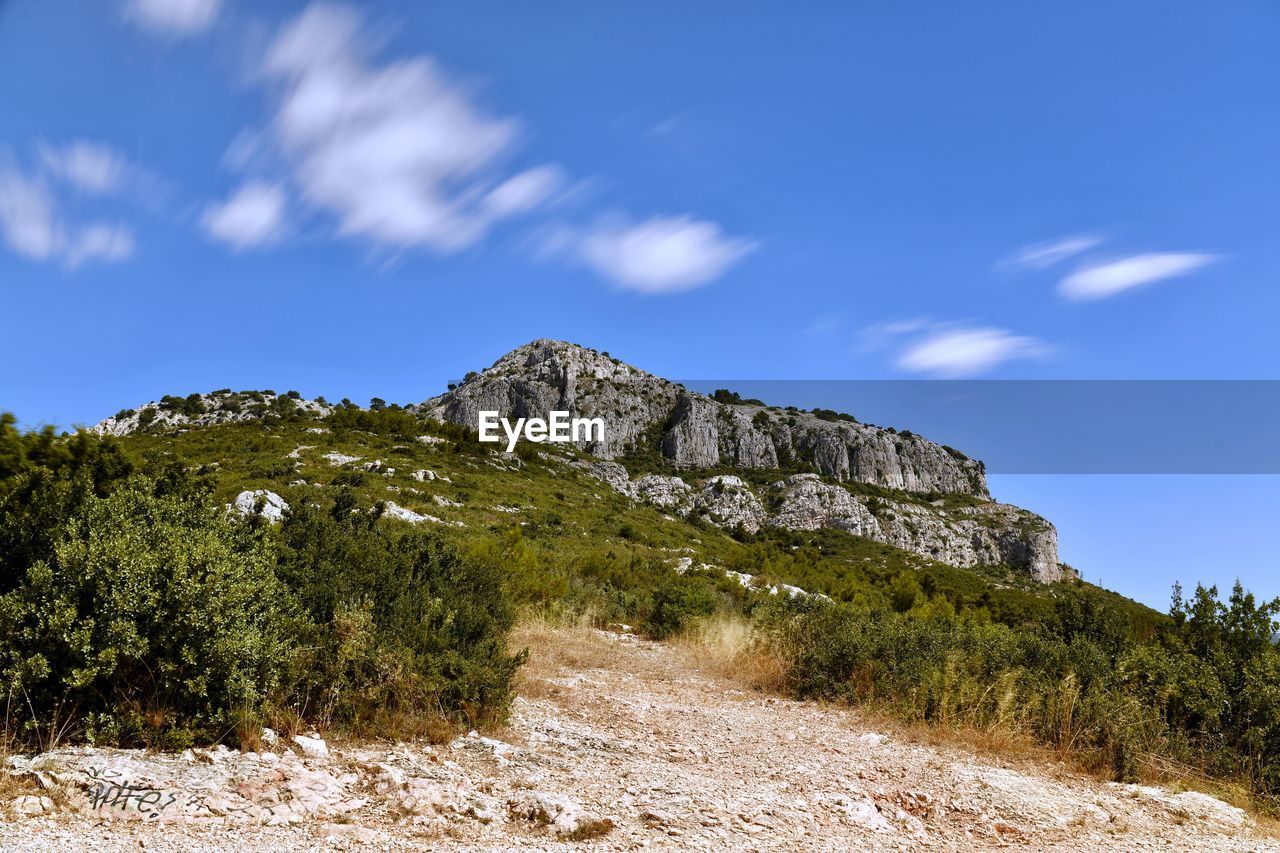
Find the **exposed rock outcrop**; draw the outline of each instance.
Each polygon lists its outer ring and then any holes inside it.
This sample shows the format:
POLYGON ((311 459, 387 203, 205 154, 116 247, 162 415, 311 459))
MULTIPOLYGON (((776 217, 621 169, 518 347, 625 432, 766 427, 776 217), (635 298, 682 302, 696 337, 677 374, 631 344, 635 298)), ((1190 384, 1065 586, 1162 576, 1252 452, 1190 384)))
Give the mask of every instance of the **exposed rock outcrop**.
POLYGON ((278 523, 282 521, 284 514, 289 508, 288 504, 277 494, 268 490, 259 489, 239 493, 232 504, 233 509, 242 515, 248 516, 256 513, 271 523, 278 523))
POLYGON ((788 529, 811 530, 826 527, 837 528, 960 567, 1003 564, 1025 569, 1039 582, 1052 582, 1063 579, 1058 559, 1056 530, 1047 520, 1020 508, 994 502, 951 508, 856 495, 841 486, 824 482, 815 474, 799 474, 773 484, 771 490, 778 507, 770 522, 788 529))
POLYGON ((433 418, 475 428, 480 411, 496 411, 504 418, 545 417, 552 410, 572 412, 575 416, 604 418, 606 426, 604 440, 582 438, 579 448, 607 461, 635 449, 657 451, 681 468, 729 466, 752 469, 778 468, 783 461, 812 465, 816 471, 840 481, 859 481, 907 491, 987 495, 982 463, 922 438, 833 416, 747 404, 722 403, 589 349, 559 341, 538 340, 512 351, 483 372, 471 375, 459 386, 412 409, 433 418))
POLYGON ((146 403, 134 410, 124 410, 94 426, 91 430, 100 434, 120 436, 146 430, 167 430, 286 417, 298 414, 319 418, 329 415, 334 409, 329 404, 288 394, 279 395, 272 391, 249 391, 235 392, 224 390, 201 394, 192 394, 185 398, 169 397, 146 403))
POLYGON ((958 567, 1004 564, 1027 571, 1036 581, 1048 583, 1063 579, 1063 570, 1058 561, 1057 531, 1047 520, 1024 509, 991 501, 948 507, 914 501, 856 494, 841 484, 825 481, 816 474, 794 474, 757 491, 739 477, 728 475, 712 477, 696 488, 680 477, 649 474, 631 481, 619 463, 597 461, 580 466, 622 494, 682 516, 700 515, 718 526, 754 532, 767 525, 794 530, 838 529, 958 567))
POLYGON ((707 480, 694 499, 694 509, 713 523, 723 527, 755 532, 766 522, 767 514, 758 497, 741 478, 731 475, 720 475, 707 480))

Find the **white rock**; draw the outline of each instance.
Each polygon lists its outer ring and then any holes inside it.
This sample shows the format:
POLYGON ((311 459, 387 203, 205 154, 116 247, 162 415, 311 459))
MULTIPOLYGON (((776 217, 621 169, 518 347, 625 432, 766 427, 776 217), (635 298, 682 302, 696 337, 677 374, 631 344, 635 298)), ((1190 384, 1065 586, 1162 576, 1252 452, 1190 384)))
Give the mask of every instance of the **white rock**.
POLYGON ((259 498, 263 498, 263 504, 259 514, 273 524, 282 521, 284 512, 289 509, 288 504, 277 494, 268 490, 260 490, 244 491, 237 496, 233 504, 234 509, 242 515, 247 516, 252 515, 259 498))
POLYGON ((47 796, 25 795, 17 798, 13 801, 13 809, 16 814, 22 817, 33 817, 51 813, 55 810, 54 802, 47 796))
POLYGON ((509 807, 513 815, 537 824, 550 825, 558 835, 569 835, 593 819, 584 814, 581 807, 575 802, 560 793, 526 792, 510 802, 509 807))
POLYGON ((382 795, 403 789, 406 783, 406 775, 403 770, 380 762, 376 767, 379 772, 374 784, 375 792, 382 795))
POLYGON ((270 728, 264 727, 261 732, 259 738, 263 743, 269 746, 273 746, 278 743, 279 738, 276 732, 270 728))
POLYGON ((324 454, 322 457, 326 460, 333 466, 339 466, 358 461, 363 457, 346 455, 335 451, 324 454))
POLYGON ((408 509, 401 506, 391 501, 387 501, 384 506, 383 517, 390 518, 414 524, 430 521, 438 523, 443 523, 441 520, 433 516, 421 514, 408 509))
POLYGON ((294 743, 298 746, 303 755, 310 758, 323 758, 329 756, 329 750, 327 745, 323 739, 316 737, 310 737, 303 735, 294 735, 292 739, 294 743))

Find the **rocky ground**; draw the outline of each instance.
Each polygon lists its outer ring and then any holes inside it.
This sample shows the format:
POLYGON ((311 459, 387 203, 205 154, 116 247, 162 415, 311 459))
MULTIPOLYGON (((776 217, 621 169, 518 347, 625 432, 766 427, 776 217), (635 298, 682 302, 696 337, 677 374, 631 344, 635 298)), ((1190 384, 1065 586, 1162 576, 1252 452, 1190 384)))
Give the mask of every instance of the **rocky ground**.
POLYGON ((917 745, 869 728, 855 713, 765 696, 698 666, 699 655, 620 634, 541 630, 526 635, 534 655, 508 728, 440 745, 344 745, 284 736, 258 754, 215 749, 162 757, 120 750, 64 749, 32 758, 11 757, 11 799, 0 827, 0 847, 6 850, 555 849, 655 849, 860 850, 1027 848, 1069 850, 1280 850, 1243 812, 1202 794, 1106 784, 1051 767, 1006 766, 953 749, 917 745))

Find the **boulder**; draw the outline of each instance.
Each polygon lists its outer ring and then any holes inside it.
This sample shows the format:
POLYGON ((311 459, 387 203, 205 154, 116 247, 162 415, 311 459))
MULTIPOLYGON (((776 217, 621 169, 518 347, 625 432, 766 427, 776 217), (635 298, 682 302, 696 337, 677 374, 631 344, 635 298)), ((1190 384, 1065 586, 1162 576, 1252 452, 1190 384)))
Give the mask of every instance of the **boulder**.
POLYGON ((303 735, 294 735, 292 740, 304 756, 310 758, 327 758, 329 755, 329 750, 326 743, 322 738, 303 735))
POLYGON ((278 523, 282 521, 284 513, 289 509, 288 504, 278 495, 272 491, 259 489, 241 492, 233 502, 234 509, 242 515, 249 516, 256 512, 271 523, 278 523), (261 500, 261 509, 257 508, 261 500))

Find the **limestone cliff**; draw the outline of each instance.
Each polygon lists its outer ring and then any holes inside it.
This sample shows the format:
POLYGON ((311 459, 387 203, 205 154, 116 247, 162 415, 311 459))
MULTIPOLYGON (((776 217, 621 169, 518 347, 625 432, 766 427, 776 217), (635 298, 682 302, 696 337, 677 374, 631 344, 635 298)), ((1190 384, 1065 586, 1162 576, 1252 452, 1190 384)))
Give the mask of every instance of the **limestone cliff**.
POLYGON ((498 411, 505 418, 544 416, 551 410, 570 411, 580 416, 604 418, 607 430, 603 441, 582 441, 581 449, 602 459, 613 459, 651 440, 666 458, 679 467, 765 469, 802 465, 838 481, 860 482, 911 492, 933 492, 988 496, 982 464, 956 451, 914 436, 849 420, 827 419, 817 414, 757 405, 723 403, 633 367, 603 353, 560 341, 538 340, 510 352, 485 371, 471 375, 461 385, 414 408, 433 418, 475 428, 480 410, 498 411))

